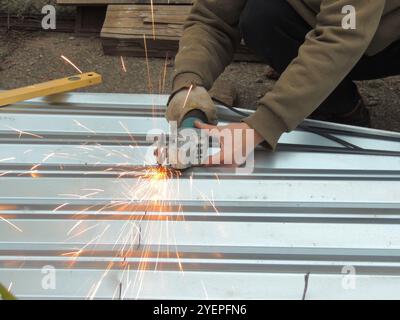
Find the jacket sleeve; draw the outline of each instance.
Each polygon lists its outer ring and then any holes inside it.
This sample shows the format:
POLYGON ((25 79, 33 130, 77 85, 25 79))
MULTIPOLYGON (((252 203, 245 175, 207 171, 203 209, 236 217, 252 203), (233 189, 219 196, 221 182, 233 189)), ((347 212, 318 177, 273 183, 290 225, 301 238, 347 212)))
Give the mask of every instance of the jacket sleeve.
POLYGON ((173 84, 173 93, 192 84, 204 86, 206 89, 210 89, 214 81, 224 70, 227 65, 232 61, 235 48, 240 43, 240 38, 238 26, 240 14, 247 0, 197 0, 194 5, 188 18, 184 26, 184 32, 179 44, 179 51, 176 57, 173 84))
POLYGON ((275 147, 282 133, 293 130, 323 102, 349 73, 366 51, 378 28, 385 5, 385 0, 322 0, 315 28, 307 34, 304 44, 300 47, 298 57, 292 61, 272 90, 260 100, 258 108, 254 114, 243 120, 247 123, 265 138, 271 148, 275 147), (342 21, 345 16, 342 10, 347 4, 355 7, 356 23, 356 29, 346 29, 342 27, 342 21))

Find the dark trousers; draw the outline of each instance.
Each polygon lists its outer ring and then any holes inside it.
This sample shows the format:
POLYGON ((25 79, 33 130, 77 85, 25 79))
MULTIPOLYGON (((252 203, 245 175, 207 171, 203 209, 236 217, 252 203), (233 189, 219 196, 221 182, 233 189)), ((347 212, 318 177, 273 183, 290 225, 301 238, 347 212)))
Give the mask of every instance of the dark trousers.
MULTIPOLYGON (((284 0, 248 0, 240 18, 240 27, 244 41, 259 57, 278 72, 283 73, 292 60, 297 57, 299 48, 304 43, 306 34, 312 29, 295 10, 284 0)), ((317 113, 338 115, 347 113, 353 110, 360 97, 354 80, 371 80, 400 74, 400 41, 397 41, 383 51, 374 56, 364 56, 347 76, 321 105, 318 109, 317 113)))

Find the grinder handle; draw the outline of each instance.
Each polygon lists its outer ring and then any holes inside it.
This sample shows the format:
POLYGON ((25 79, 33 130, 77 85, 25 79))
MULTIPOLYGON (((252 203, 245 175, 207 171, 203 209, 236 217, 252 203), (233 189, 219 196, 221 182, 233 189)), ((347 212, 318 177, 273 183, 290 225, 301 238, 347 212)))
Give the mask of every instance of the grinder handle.
POLYGON ((195 121, 200 121, 204 123, 208 123, 208 120, 206 114, 202 111, 198 109, 194 109, 194 110, 189 111, 184 117, 181 123, 180 128, 195 128, 195 121))

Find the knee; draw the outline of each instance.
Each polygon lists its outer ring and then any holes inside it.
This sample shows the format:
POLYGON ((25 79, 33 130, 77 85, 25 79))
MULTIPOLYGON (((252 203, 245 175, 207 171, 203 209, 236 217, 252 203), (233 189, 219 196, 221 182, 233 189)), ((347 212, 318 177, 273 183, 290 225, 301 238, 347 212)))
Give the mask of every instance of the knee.
POLYGON ((248 0, 240 18, 239 26, 244 40, 248 46, 253 47, 259 45, 259 41, 265 41, 273 37, 274 31, 281 22, 285 14, 286 1, 278 0, 248 0))

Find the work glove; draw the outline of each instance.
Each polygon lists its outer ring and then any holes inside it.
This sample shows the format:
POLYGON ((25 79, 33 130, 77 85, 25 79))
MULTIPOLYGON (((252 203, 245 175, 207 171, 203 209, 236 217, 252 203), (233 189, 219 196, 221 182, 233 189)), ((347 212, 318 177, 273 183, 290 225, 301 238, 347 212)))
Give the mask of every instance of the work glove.
POLYGON ((202 111, 206 116, 209 124, 217 124, 217 115, 216 108, 209 94, 205 88, 200 86, 197 86, 192 88, 189 93, 189 89, 184 89, 176 93, 169 102, 168 107, 166 113, 166 117, 168 121, 177 121, 179 127, 185 115, 189 112, 196 109, 202 111))

